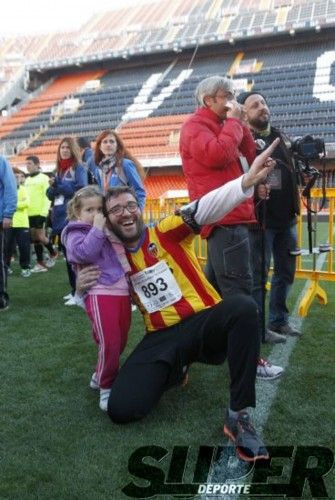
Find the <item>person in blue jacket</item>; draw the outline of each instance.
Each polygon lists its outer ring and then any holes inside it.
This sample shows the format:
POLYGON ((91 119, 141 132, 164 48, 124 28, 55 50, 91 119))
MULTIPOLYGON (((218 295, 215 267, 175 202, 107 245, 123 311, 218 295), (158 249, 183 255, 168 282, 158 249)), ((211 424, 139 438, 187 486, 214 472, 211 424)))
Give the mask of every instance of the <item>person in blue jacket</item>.
MULTIPOLYGON (((81 157, 79 147, 76 140, 71 137, 64 137, 60 142, 57 151, 55 175, 51 177, 49 182, 50 186, 47 191, 47 195, 52 203, 52 210, 51 214, 52 228, 53 235, 60 237, 62 231, 67 223, 67 206, 68 202, 73 196, 75 192, 88 184, 87 171, 81 163, 81 157)), ((67 261, 67 266, 71 291, 72 297, 75 292, 75 276, 71 266, 67 261)), ((75 301, 70 297, 66 305, 75 305, 75 301)), ((65 247, 61 245, 63 253, 66 259, 66 252, 65 247)))
POLYGON ((80 150, 81 157, 82 163, 86 168, 88 176, 88 183, 89 185, 93 184, 98 185, 98 181, 95 178, 93 173, 96 168, 94 160, 94 152, 91 146, 91 142, 89 138, 82 136, 77 137, 77 142, 79 146, 80 150))
POLYGON ((119 135, 113 130, 108 129, 101 132, 96 139, 94 153, 94 167, 90 161, 93 176, 104 194, 109 187, 114 187, 122 185, 129 186, 134 189, 141 212, 145 204, 146 195, 144 185, 145 174, 143 168, 137 159, 128 151, 119 135))
POLYGON ((9 297, 7 291, 7 268, 5 260, 5 230, 10 228, 12 224, 12 218, 16 210, 17 202, 17 193, 16 180, 11 167, 9 163, 5 157, 0 155, 0 312, 8 309, 9 303, 9 297))

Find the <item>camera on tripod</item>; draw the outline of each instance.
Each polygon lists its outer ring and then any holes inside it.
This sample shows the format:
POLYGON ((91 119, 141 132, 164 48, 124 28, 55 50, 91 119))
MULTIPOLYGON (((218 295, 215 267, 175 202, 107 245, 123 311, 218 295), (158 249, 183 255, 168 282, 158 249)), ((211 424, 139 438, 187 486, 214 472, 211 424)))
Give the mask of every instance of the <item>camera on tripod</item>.
MULTIPOLYGON (((322 199, 319 210, 323 208, 326 200, 325 179, 324 170, 322 175, 317 168, 310 166, 309 162, 313 160, 319 160, 325 167, 325 161, 326 153, 324 140, 320 138, 313 138, 313 136, 307 135, 303 137, 295 139, 291 145, 298 185, 305 186, 300 195, 306 198, 307 220, 308 228, 309 250, 310 254, 314 253, 312 233, 314 236, 314 242, 316 245, 316 232, 317 216, 318 210, 312 209, 311 194, 311 190, 315 183, 318 177, 322 177, 322 199), (314 229, 312 226, 312 214, 314 214, 314 229), (308 181, 305 180, 307 176, 308 181)), ((331 247, 327 244, 321 244, 317 250, 317 253, 326 252, 330 251, 331 247)), ((313 265, 315 269, 315 263, 313 260, 313 265)), ((296 252, 294 255, 298 255, 296 252)))
POLYGON ((313 138, 313 136, 307 135, 303 137, 295 139, 291 145, 291 149, 294 154, 306 160, 316 160, 320 159, 320 155, 322 156, 325 151, 325 141, 321 138, 313 138))
POLYGON ((319 160, 325 156, 325 141, 321 138, 315 138, 310 135, 303 136, 305 137, 295 139, 292 143, 291 148, 295 162, 296 173, 301 180, 301 184, 305 185, 304 184, 302 176, 304 175, 308 177, 317 177, 322 176, 318 169, 310 166, 309 162, 312 160, 319 160))

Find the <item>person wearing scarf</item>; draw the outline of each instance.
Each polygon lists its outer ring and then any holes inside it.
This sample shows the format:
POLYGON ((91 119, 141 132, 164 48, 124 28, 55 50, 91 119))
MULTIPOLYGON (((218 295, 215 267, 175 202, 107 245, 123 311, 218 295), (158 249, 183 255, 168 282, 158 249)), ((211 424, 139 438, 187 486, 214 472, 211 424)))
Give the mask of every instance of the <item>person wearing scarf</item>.
MULTIPOLYGON (((51 222, 52 220, 52 235, 60 237, 60 235, 67 223, 67 206, 68 202, 73 196, 75 192, 88 184, 87 173, 86 169, 81 163, 80 152, 79 147, 75 139, 71 137, 64 137, 60 142, 57 151, 55 174, 51 177, 49 182, 50 186, 47 190, 47 196, 52 203, 51 222)), ((74 296, 75 290, 75 276, 69 263, 67 261, 67 267, 72 296, 74 296)), ((61 246, 65 259, 66 257, 66 249, 62 244, 61 246)), ((70 297, 70 303, 67 305, 73 305, 70 297)))
POLYGON ((146 195, 144 185, 144 180, 145 176, 143 168, 137 159, 128 151, 119 135, 113 130, 108 129, 101 132, 97 138, 95 143, 94 158, 95 165, 90 167, 93 176, 104 195, 109 187, 113 187, 123 185, 133 187, 141 210, 142 212, 145 204, 146 195))

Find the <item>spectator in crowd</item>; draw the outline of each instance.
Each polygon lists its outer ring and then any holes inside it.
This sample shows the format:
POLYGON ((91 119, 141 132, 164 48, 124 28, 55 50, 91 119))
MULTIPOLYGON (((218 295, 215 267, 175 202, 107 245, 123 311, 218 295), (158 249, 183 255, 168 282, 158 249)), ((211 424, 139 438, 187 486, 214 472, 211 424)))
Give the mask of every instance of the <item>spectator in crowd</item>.
POLYGON ((5 231, 12 226, 12 219, 16 209, 17 203, 17 194, 16 181, 11 167, 7 160, 4 156, 0 156, 0 312, 7 310, 9 306, 9 298, 7 290, 7 266, 5 260, 5 231))
POLYGON ((270 124, 270 113, 265 97, 257 91, 240 93, 238 100, 244 107, 248 124, 258 145, 259 153, 267 147, 275 138, 279 137, 280 141, 273 154, 276 163, 276 167, 269 176, 270 192, 267 200, 262 200, 259 204, 258 219, 264 231, 264 262, 261 262, 261 243, 262 235, 261 231, 251 231, 252 239, 253 254, 256 261, 254 265, 255 273, 254 277, 253 296, 262 314, 262 295, 265 291, 265 285, 268 275, 271 257, 273 257, 273 271, 269 301, 269 314, 267 334, 279 336, 285 341, 287 335, 300 336, 301 332, 289 324, 289 311, 286 303, 289 291, 294 279, 296 264, 296 251, 297 243, 296 217, 299 213, 299 199, 292 153, 286 144, 287 140, 279 130, 270 124), (265 282, 262 283, 261 265, 265 266, 264 270, 265 282))
MULTIPOLYGON (((255 406, 255 375, 259 348, 257 307, 252 297, 244 293, 224 296, 224 301, 206 279, 201 269, 193 248, 194 232, 200 231, 200 224, 208 224, 220 219, 236 205, 246 200, 253 193, 250 188, 266 176, 274 163, 268 158, 276 143, 255 159, 249 171, 245 174, 184 207, 176 214, 161 220, 156 227, 145 227, 139 206, 133 191, 127 186, 113 188, 106 192, 106 212, 111 229, 126 247, 126 252, 131 268, 130 282, 139 307, 144 317, 147 333, 121 368, 112 388, 108 403, 108 414, 115 423, 125 423, 144 418, 158 402, 165 390, 181 382, 189 365, 196 361, 212 364, 222 364, 227 357, 230 374, 230 407, 226 413, 224 432, 235 442, 238 455, 247 462, 268 457, 267 450, 251 424, 247 406, 255 406)), ((92 284, 99 271, 88 267, 78 274, 78 289, 83 290, 92 284)))
POLYGON ((24 185, 25 181, 25 176, 24 172, 14 167, 13 169, 17 185, 17 194, 18 198, 17 203, 17 208, 13 216, 12 222, 12 226, 6 230, 6 260, 8 271, 10 268, 11 260, 14 249, 18 246, 19 254, 19 262, 21 269, 21 276, 26 278, 30 276, 31 272, 30 267, 30 237, 28 211, 29 205, 29 197, 26 189, 24 185))
POLYGON ((87 167, 88 180, 88 184, 98 184, 98 182, 95 178, 93 173, 96 168, 94 161, 94 152, 91 146, 90 140, 86 137, 81 136, 77 138, 77 142, 79 146, 81 155, 82 164, 87 167))
POLYGON ((31 238, 35 250, 37 262, 31 272, 45 272, 56 263, 57 252, 54 249, 52 244, 47 236, 45 226, 50 204, 46 194, 49 184, 49 177, 40 171, 40 162, 37 156, 26 156, 26 165, 29 175, 26 180, 25 185, 29 199, 28 213, 31 238), (43 252, 43 246, 45 246, 49 254, 49 258, 44 261, 43 252))
POLYGON ((110 187, 125 185, 131 186, 135 191, 141 210, 144 208, 146 196, 143 182, 145 176, 143 168, 137 159, 128 151, 119 135, 114 130, 105 130, 99 134, 96 140, 94 154, 94 166, 92 172, 94 177, 103 193, 110 187))
MULTIPOLYGON (((180 137, 180 153, 191 200, 196 199, 231 180, 238 178, 243 172, 247 172, 256 154, 255 142, 246 123, 242 119, 242 106, 236 101, 232 80, 221 76, 212 76, 201 81, 198 85, 195 93, 198 109, 182 126, 180 137)), ((256 223, 253 200, 249 197, 220 220, 204 226, 201 231, 201 236, 207 239, 207 255, 206 276, 224 298, 242 293, 248 295, 252 294, 252 265, 249 241, 249 226, 256 223)), ((281 367, 273 365, 261 357, 257 367, 257 376, 264 379, 276 378, 284 371, 281 367)))
MULTIPOLYGON (((71 137, 65 137, 60 141, 57 151, 55 175, 49 179, 50 186, 47 190, 47 195, 52 204, 52 209, 51 218, 53 235, 60 237, 62 231, 67 223, 67 206, 68 202, 73 196, 76 191, 87 185, 87 171, 81 163, 80 151, 77 143, 75 139, 71 137)), ((75 292, 75 275, 70 264, 66 261, 69 280, 71 291, 67 298, 65 305, 77 305, 73 297, 75 292)), ((63 244, 61 247, 66 260, 66 250, 63 244)))
POLYGON ((100 397, 99 406, 103 411, 107 411, 107 404, 112 384, 118 373, 120 356, 126 346, 131 319, 131 314, 129 288, 125 273, 130 271, 130 267, 126 258, 124 246, 105 226, 106 220, 103 214, 103 196, 97 186, 87 186, 76 192, 68 204, 68 222, 62 233, 62 242, 66 248, 68 261, 76 267, 81 267, 88 264, 98 264, 101 271, 98 283, 90 289, 85 299, 85 308, 92 325, 94 339, 98 345, 98 359, 95 371, 91 379, 90 386, 95 389, 100 389, 100 397))

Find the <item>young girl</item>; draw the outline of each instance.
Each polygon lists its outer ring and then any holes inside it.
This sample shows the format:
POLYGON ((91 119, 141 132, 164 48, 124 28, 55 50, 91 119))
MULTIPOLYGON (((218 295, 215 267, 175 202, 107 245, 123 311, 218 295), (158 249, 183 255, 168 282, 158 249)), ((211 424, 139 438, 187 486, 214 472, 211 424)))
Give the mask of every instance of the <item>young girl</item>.
POLYGON ((96 139, 94 153, 94 161, 95 165, 90 165, 90 171, 104 194, 110 186, 111 187, 122 185, 128 185, 134 189, 139 206, 142 212, 145 204, 146 195, 143 182, 145 175, 143 168, 140 163, 130 152, 125 146, 120 136, 113 130, 108 129, 101 132, 96 139))
POLYGON ((76 192, 73 198, 68 204, 68 218, 69 222, 62 232, 62 243, 66 248, 68 260, 78 269, 88 264, 95 264, 99 266, 101 274, 97 284, 89 290, 84 300, 86 311, 92 323, 94 339, 98 345, 98 359, 95 372, 92 377, 90 384, 92 388, 100 388, 100 400, 99 405, 102 410, 106 411, 111 387, 119 369, 119 358, 126 344, 131 320, 131 308, 129 291, 125 273, 130 270, 125 254, 124 247, 105 226, 106 219, 103 214, 103 197, 97 186, 88 186, 76 192))

